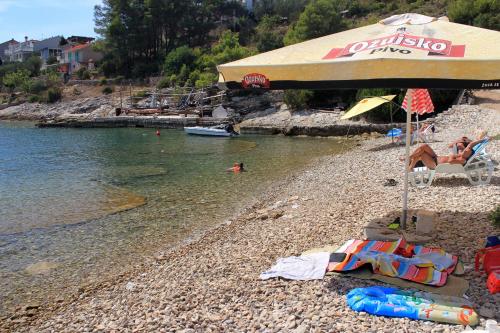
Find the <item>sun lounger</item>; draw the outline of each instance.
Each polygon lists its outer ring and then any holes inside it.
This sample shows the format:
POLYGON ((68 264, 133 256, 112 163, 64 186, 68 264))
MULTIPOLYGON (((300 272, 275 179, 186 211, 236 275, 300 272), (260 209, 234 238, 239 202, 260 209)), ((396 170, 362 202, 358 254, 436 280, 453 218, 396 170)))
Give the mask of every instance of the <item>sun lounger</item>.
MULTIPOLYGON (((397 144, 405 144, 405 141, 406 133, 403 132, 402 129, 398 128, 393 128, 385 135, 394 139, 396 140, 394 142, 397 144)), ((413 144, 415 142, 416 138, 416 132, 413 132, 411 136, 411 144, 413 144)))
POLYGON ((434 140, 434 134, 435 128, 434 124, 430 124, 432 125, 426 127, 423 131, 419 133, 419 137, 423 142, 428 143, 435 141, 434 140))
POLYGON ((473 149, 473 153, 469 158, 464 165, 444 163, 438 164, 434 170, 431 170, 425 167, 414 168, 413 172, 410 172, 409 177, 410 182, 413 186, 421 188, 430 186, 436 174, 440 173, 447 174, 465 174, 467 177, 471 185, 486 185, 490 183, 494 167, 491 159, 485 150, 485 148, 489 141, 486 139, 474 146, 473 149))

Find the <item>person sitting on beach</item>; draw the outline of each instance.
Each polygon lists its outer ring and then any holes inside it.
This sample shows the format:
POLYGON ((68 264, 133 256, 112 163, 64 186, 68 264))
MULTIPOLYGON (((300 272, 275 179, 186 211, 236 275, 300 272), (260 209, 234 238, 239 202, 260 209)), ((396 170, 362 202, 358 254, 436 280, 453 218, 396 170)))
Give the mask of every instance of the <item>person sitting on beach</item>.
POLYGON ((469 157, 473 155, 473 148, 478 144, 484 140, 482 138, 468 144, 464 150, 459 153, 455 154, 451 154, 448 156, 438 156, 428 144, 424 144, 419 147, 410 155, 408 168, 411 171, 416 167, 424 166, 432 170, 434 170, 438 164, 446 163, 453 164, 459 164, 464 165, 469 157))
POLYGON ((247 171, 244 169, 244 165, 241 161, 240 163, 235 162, 233 165, 233 167, 227 169, 226 171, 228 172, 232 172, 237 173, 247 171))

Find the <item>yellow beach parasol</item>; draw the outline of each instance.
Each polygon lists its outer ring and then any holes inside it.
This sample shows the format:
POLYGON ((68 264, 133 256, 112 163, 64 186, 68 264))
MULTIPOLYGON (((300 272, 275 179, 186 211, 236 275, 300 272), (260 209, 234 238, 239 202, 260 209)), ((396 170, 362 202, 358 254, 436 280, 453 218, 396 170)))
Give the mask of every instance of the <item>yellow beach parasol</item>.
POLYGON ((389 95, 385 96, 379 96, 375 97, 365 98, 357 103, 356 105, 343 115, 340 119, 345 120, 357 116, 373 109, 385 103, 392 101, 396 95, 389 95))
POLYGON ((436 18, 415 14, 404 14, 391 17, 375 24, 322 37, 282 48, 218 66, 219 74, 219 83, 230 89, 253 88, 286 89, 316 89, 384 87, 393 88, 442 88, 446 89, 483 88, 500 88, 500 32, 450 22, 445 18, 436 18))
MULTIPOLYGON (((386 87, 393 88, 500 89, 500 32, 449 22, 447 18, 438 18, 415 14, 404 14, 392 16, 375 24, 322 37, 218 66, 220 86, 232 89, 322 89, 386 87)), ((412 94, 409 94, 406 130, 406 156, 403 201, 402 227, 406 224, 408 196, 408 166, 410 147, 410 129, 412 94)))

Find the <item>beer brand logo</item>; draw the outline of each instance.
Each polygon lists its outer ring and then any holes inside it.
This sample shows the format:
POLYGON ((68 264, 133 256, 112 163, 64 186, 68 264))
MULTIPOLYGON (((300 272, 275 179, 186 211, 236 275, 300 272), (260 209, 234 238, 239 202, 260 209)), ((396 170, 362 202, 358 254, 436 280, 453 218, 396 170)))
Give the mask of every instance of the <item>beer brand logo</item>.
POLYGON ((369 51, 369 54, 374 54, 378 52, 398 52, 402 54, 408 54, 412 51, 405 49, 397 49, 390 46, 399 46, 412 49, 427 51, 428 55, 432 55, 454 57, 463 57, 465 52, 465 45, 452 45, 452 42, 447 40, 424 37, 398 33, 394 35, 375 39, 357 42, 349 44, 342 49, 336 48, 332 49, 323 59, 332 59, 342 57, 348 57, 360 52, 369 51))
POLYGON ((243 88, 269 88, 270 86, 270 82, 268 78, 264 75, 256 73, 252 73, 244 76, 242 83, 243 88))

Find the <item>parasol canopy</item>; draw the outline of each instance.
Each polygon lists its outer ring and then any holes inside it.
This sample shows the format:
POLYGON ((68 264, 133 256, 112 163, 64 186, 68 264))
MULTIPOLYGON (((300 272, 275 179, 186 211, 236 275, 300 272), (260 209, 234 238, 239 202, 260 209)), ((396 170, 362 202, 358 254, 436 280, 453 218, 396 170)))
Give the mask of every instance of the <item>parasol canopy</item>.
POLYGON ((411 89, 413 90, 408 90, 403 101, 402 108, 407 111, 408 107, 408 103, 409 95, 412 94, 412 99, 411 112, 418 115, 422 115, 426 113, 430 113, 434 112, 434 106, 431 99, 430 95, 427 89, 411 89))
POLYGON ((449 22, 447 18, 437 18, 414 14, 404 14, 390 17, 375 24, 330 35, 289 46, 218 66, 220 84, 230 89, 254 88, 277 89, 321 89, 344 88, 437 88, 454 89, 477 88, 500 88, 500 32, 449 22))
POLYGON ((385 96, 380 96, 375 97, 365 98, 359 102, 352 108, 341 117, 342 120, 347 119, 354 117, 371 110, 385 103, 392 101, 396 95, 389 95, 385 96))

